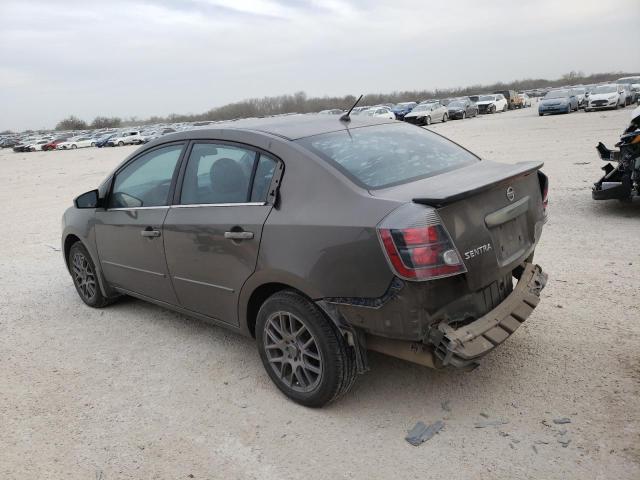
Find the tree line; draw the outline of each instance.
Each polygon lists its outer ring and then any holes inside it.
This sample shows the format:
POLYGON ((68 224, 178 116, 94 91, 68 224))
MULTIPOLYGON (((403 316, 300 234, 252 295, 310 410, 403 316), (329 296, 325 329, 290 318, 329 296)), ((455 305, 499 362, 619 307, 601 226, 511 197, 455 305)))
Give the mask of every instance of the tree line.
MULTIPOLYGON (((229 120, 241 118, 267 116, 288 113, 309 113, 334 108, 347 109, 354 103, 357 97, 353 95, 338 96, 308 97, 305 92, 300 91, 295 93, 269 97, 251 98, 214 108, 200 114, 171 114, 166 117, 154 116, 141 120, 136 117, 124 118, 98 116, 89 124, 73 115, 59 122, 56 126, 56 130, 76 130, 110 128, 117 128, 122 126, 148 124, 229 120)), ((632 76, 640 74, 617 72, 599 73, 586 75, 582 72, 572 71, 555 80, 530 78, 508 82, 499 82, 487 85, 476 84, 471 86, 429 90, 399 91, 383 94, 365 94, 360 105, 373 105, 385 103, 397 103, 403 101, 418 101, 430 98, 456 97, 507 89, 520 91, 539 88, 558 87, 570 84, 588 84, 612 81, 623 76, 632 76)))

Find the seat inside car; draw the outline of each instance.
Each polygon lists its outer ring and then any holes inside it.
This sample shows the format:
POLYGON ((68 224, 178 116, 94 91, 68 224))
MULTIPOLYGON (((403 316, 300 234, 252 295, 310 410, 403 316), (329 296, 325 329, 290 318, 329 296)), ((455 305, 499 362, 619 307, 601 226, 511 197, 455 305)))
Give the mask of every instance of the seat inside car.
POLYGON ((211 181, 209 192, 204 192, 207 198, 199 203, 238 203, 246 201, 248 185, 248 178, 240 165, 234 160, 230 158, 221 158, 214 162, 210 169, 209 176, 211 181))

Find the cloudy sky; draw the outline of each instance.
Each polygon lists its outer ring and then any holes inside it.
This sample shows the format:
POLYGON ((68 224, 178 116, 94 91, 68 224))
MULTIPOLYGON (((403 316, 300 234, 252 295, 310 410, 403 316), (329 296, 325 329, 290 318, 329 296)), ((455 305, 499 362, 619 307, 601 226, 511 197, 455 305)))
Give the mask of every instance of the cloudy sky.
POLYGON ((558 77, 567 72, 640 71, 640 3, 636 0, 546 0, 521 2, 499 0, 230 0, 0 0, 0 130, 50 127, 70 113, 90 121, 97 115, 145 117, 173 113, 195 113, 245 98, 304 91, 313 96, 460 86, 528 77, 558 77))

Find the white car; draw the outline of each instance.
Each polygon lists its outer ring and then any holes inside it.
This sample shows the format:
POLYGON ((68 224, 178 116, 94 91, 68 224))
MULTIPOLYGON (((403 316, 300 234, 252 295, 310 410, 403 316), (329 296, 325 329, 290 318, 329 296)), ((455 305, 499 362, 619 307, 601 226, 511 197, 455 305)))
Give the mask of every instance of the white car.
POLYGON ((508 110, 508 103, 504 95, 500 94, 492 94, 488 95, 479 95, 477 103, 479 113, 488 113, 503 112, 508 110))
POLYGON ((95 141, 92 137, 84 136, 74 137, 64 142, 59 143, 56 147, 56 149, 70 149, 83 148, 88 147, 95 146, 95 141))
POLYGON ((598 109, 615 109, 620 106, 625 107, 626 97, 623 85, 615 84, 606 84, 595 87, 589 94, 587 103, 585 107, 585 111, 590 111, 598 109))
POLYGON ((518 95, 522 100, 522 104, 523 108, 530 107, 531 107, 531 98, 525 93, 519 93, 518 95))
POLYGON ((413 110, 403 117, 406 122, 418 125, 429 125, 436 121, 446 122, 448 119, 448 108, 437 102, 418 104, 413 110))
POLYGON ((379 106, 380 107, 373 107, 361 113, 365 115, 377 118, 392 119, 396 119, 395 114, 391 110, 391 109, 387 107, 383 107, 379 106))
POLYGON ((109 146, 122 146, 127 145, 140 144, 144 142, 144 138, 139 131, 125 131, 109 140, 108 143, 109 146))
POLYGON ((26 145, 26 149, 31 152, 35 151, 39 151, 43 150, 43 146, 48 143, 49 143, 50 140, 46 139, 37 139, 30 142, 26 145))

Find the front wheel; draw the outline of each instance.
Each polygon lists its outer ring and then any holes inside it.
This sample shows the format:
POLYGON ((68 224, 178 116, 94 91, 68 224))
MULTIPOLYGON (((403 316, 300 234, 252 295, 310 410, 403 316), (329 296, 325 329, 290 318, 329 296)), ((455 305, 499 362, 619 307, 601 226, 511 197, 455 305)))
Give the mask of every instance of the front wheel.
POLYGON ((94 142, 92 142, 91 145, 91 147, 96 147, 96 143, 94 142))
POLYGON ((84 303, 95 308, 100 308, 105 306, 110 302, 102 293, 99 286, 97 272, 94 264, 87 250, 79 240, 71 246, 67 259, 68 267, 72 277, 77 292, 84 303))
POLYGON ((466 112, 463 112, 462 115, 461 119, 464 119, 462 120, 466 119, 466 112))
POLYGON ((425 119, 425 125, 431 125, 431 117, 429 116, 428 115, 425 119))
POLYGON ((123 141, 119 141, 118 144, 118 146, 124 146, 124 142, 123 141))
POLYGON ((504 108, 503 106, 502 112, 506 112, 508 109, 508 105, 505 104, 504 108))
POLYGON ((260 309, 256 324, 256 339, 261 359, 270 378, 285 395, 297 403, 310 407, 321 407, 338 398, 349 390, 355 381, 356 369, 354 352, 335 326, 314 303, 293 291, 285 290, 275 294, 266 300, 260 309))
POLYGON ((442 121, 443 123, 448 121, 448 115, 449 114, 445 113, 442 118, 442 121))
POLYGON ((71 144, 71 149, 76 149, 77 147, 77 145, 73 144, 72 146, 71 144))

